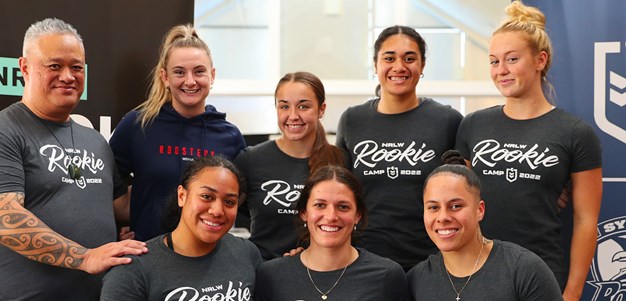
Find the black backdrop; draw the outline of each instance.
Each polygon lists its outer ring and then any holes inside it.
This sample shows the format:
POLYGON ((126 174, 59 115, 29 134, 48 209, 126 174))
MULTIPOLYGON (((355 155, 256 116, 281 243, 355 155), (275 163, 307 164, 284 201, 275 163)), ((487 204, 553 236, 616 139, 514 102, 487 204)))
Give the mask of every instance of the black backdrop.
MULTIPOLYGON (((111 131, 117 124, 123 115, 144 100, 149 82, 149 75, 158 58, 158 50, 163 36, 170 27, 183 23, 193 23, 194 0, 108 0, 102 1, 50 0, 22 0, 4 1, 0 1, 0 57, 17 59, 21 56, 23 36, 29 25, 36 21, 49 17, 56 17, 73 25, 83 37, 86 51, 87 73, 87 96, 78 106, 74 112, 88 118, 95 129, 99 131, 108 139, 111 131), (108 117, 103 120, 109 124, 100 124, 101 116, 108 117)), ((0 109, 20 100, 20 96, 9 96, 0 89, 0 109)))

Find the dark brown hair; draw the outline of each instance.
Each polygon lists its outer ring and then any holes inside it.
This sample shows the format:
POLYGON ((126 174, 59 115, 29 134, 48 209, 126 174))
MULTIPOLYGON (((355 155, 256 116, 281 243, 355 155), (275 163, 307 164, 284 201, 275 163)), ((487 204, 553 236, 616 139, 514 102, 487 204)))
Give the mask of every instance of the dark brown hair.
MULTIPOLYGON (((295 208, 301 214, 305 213, 312 189, 321 182, 332 180, 345 185, 352 191, 355 200, 357 213, 361 216, 357 230, 362 231, 367 224, 367 211, 365 203, 362 197, 362 193, 361 186, 357 179, 352 173, 352 172, 341 166, 333 165, 326 165, 313 172, 307 180, 298 200, 295 208)), ((310 236, 307 227, 300 227, 300 239, 304 242, 309 240, 310 236)), ((357 234, 355 230, 352 233, 352 240, 354 240, 357 234)), ((302 225, 302 221, 299 217, 296 225, 302 225)))
MULTIPOLYGON (((309 169, 311 174, 320 167, 327 165, 336 165, 345 166, 343 154, 340 149, 328 143, 325 130, 321 122, 318 120, 315 140, 311 154, 308 160, 309 169)), ((276 88, 274 96, 276 98, 278 91, 283 84, 290 82, 296 82, 305 84, 312 89, 317 99, 319 108, 325 101, 325 89, 320 79, 312 73, 306 72, 286 73, 279 81, 276 88)))
MULTIPOLYGON (((404 34, 414 40, 418 45, 420 51, 421 59, 422 64, 425 65, 426 59, 426 43, 419 33, 412 28, 407 26, 395 25, 396 26, 389 27, 383 30, 379 35, 374 45, 374 57, 373 55, 374 64, 376 64, 379 52, 382 45, 389 37, 400 34, 404 34)), ((380 92, 381 88, 380 83, 376 88, 376 95, 380 98, 380 92)))

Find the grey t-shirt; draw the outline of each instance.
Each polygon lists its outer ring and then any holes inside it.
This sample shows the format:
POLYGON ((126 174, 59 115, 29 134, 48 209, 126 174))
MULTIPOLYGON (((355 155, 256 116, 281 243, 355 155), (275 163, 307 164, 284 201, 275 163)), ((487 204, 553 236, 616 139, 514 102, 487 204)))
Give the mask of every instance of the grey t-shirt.
MULTIPOLYGON (((103 137, 95 131, 77 124, 72 121, 60 124, 43 120, 34 115, 23 103, 17 102, 0 112, 0 193, 13 192, 25 193, 24 206, 54 231, 88 248, 93 248, 117 240, 112 201, 126 191, 125 184, 119 180, 110 148, 103 137), (78 180, 70 179, 67 167, 71 159, 81 170, 81 176, 78 180)), ((81 271, 56 267, 31 260, 7 248, 0 246, 0 300, 98 300, 101 276, 87 274, 81 271)), ((39 241, 14 241, 26 245, 36 245, 47 238, 39 237, 39 241)), ((7 223, 17 225, 21 220, 17 218, 7 223)))
POLYGON ((321 300, 321 294, 316 290, 315 286, 325 293, 337 282, 337 284, 327 295, 329 301, 337 300, 342 301, 356 300, 361 301, 399 301, 408 300, 406 280, 405 275, 400 265, 386 258, 381 257, 362 249, 358 249, 359 255, 356 261, 349 265, 342 276, 343 269, 326 272, 310 271, 315 287, 309 278, 306 267, 301 262, 300 255, 280 258, 264 262, 259 268, 257 275, 257 286, 255 297, 257 301, 321 300))
MULTIPOLYGON (((487 260, 481 268, 467 281, 469 276, 461 278, 450 276, 457 292, 461 291, 459 300, 468 301, 510 301, 514 300, 527 301, 553 301, 562 300, 561 291, 554 276, 546 264, 535 254, 519 246, 512 243, 494 240, 494 244, 487 260), (466 282, 466 287, 462 289, 466 282)), ((457 296, 447 275, 441 253, 430 256, 407 273, 407 279, 410 291, 411 300, 420 301, 454 300, 457 296)))
POLYGON ((101 300, 121 301, 144 300, 162 300, 166 301, 183 300, 235 300, 250 301, 254 292, 255 284, 255 273, 262 260, 256 247, 249 241, 227 234, 218 243, 215 249, 209 254, 198 257, 188 257, 178 254, 167 247, 163 241, 164 234, 147 241, 148 253, 141 256, 130 256, 133 260, 132 264, 116 266, 104 275, 101 300))
POLYGON ((247 148, 236 157, 235 162, 246 179, 247 185, 246 199, 240 209, 244 214, 249 213, 251 222, 251 235, 250 239, 259 249, 263 258, 267 260, 282 256, 282 254, 297 247, 298 235, 295 223, 298 213, 295 207, 304 183, 309 175, 308 159, 293 158, 282 152, 277 146, 275 141, 269 141, 247 148))
POLYGON ((347 165, 363 185, 363 195, 368 211, 368 226, 356 245, 378 255, 389 258, 401 264, 406 271, 437 250, 424 229, 422 192, 424 181, 431 171, 442 164, 440 157, 446 150, 453 149, 458 126, 462 118, 461 114, 449 106, 440 104, 429 98, 422 98, 419 106, 409 111, 397 114, 384 114, 377 112, 378 98, 361 105, 351 107, 343 113, 339 122, 337 134, 337 145, 347 156, 348 161, 347 165))
POLYGON ((534 252, 545 261, 555 274, 562 288, 567 280, 567 267, 561 245, 561 224, 557 202, 562 191, 570 179, 570 174, 602 167, 602 160, 599 140, 592 128, 581 119, 556 108, 545 114, 536 118, 525 120, 515 120, 505 116, 501 105, 474 112, 466 116, 459 127, 456 145, 458 149, 471 164, 482 184, 482 194, 487 210, 480 227, 486 236, 516 243, 534 252))

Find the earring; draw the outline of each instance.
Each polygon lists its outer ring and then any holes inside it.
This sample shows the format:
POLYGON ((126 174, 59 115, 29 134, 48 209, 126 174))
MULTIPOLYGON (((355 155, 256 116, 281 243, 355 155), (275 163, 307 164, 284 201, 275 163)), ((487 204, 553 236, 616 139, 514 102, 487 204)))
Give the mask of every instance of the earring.
POLYGON ((420 76, 420 78, 424 78, 424 74, 423 72, 420 76))
POLYGON ((307 224, 305 221, 303 227, 306 228, 307 228, 307 224))

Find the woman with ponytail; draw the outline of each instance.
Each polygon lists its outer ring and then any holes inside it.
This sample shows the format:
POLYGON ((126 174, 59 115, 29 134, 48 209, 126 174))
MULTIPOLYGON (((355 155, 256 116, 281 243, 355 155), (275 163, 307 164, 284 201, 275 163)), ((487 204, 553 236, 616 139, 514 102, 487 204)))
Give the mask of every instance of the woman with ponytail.
MULTIPOLYGON (((161 213, 166 200, 175 189, 187 163, 198 157, 220 155, 232 160, 240 150, 246 146, 239 130, 225 119, 226 114, 218 112, 212 105, 206 105, 206 100, 215 79, 215 72, 209 48, 198 36, 191 24, 174 26, 166 35, 161 46, 159 60, 152 73, 152 79, 148 99, 124 117, 115 130, 110 142, 120 173, 127 178, 132 186, 130 201, 130 228, 136 239, 147 240, 165 232, 161 224, 161 213)), ((126 234, 126 237, 133 236, 132 232, 126 234)))
POLYGON ((308 72, 296 72, 284 75, 278 83, 275 92, 275 104, 277 112, 278 126, 282 134, 278 139, 269 141, 247 148, 234 160, 247 182, 246 199, 239 211, 243 213, 249 212, 251 223, 251 241, 256 244, 265 260, 279 257, 298 246, 298 232, 293 222, 298 213, 295 205, 305 180, 317 169, 326 165, 343 165, 343 157, 340 150, 327 142, 325 131, 320 121, 326 109, 324 86, 318 77, 308 72))
POLYGON ((486 212, 485 202, 481 198, 481 184, 476 174, 465 166, 465 162, 459 151, 448 151, 442 155, 443 165, 437 168, 429 175, 424 184, 424 210, 423 219, 427 233, 439 250, 438 254, 431 255, 408 272, 407 277, 412 300, 452 300, 528 301, 563 300, 556 280, 547 265, 535 254, 524 248, 512 243, 499 240, 486 238, 481 231, 480 223, 486 212))
POLYGON ((489 48, 489 60, 492 80, 505 99, 505 104, 478 111, 466 116, 460 126, 457 138, 457 147, 480 178, 485 187, 483 196, 489 211, 483 222, 483 230, 491 237, 514 242, 534 252, 544 260, 554 273, 562 289, 565 300, 579 300, 595 250, 597 235, 597 225, 602 193, 602 165, 599 139, 592 128, 581 119, 555 107, 551 101, 554 93, 546 77, 552 60, 552 47, 545 29, 545 16, 537 8, 526 6, 519 1, 513 1, 506 10, 507 17, 500 27, 493 33, 489 48), (570 262, 568 267, 561 245, 561 230, 559 196, 571 182, 573 213, 573 234, 571 238, 570 262))

